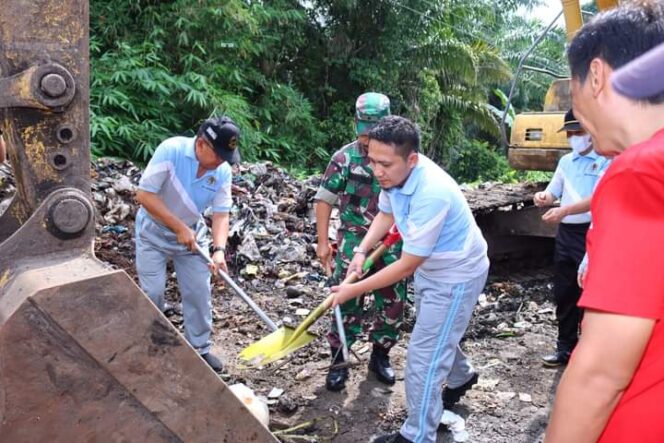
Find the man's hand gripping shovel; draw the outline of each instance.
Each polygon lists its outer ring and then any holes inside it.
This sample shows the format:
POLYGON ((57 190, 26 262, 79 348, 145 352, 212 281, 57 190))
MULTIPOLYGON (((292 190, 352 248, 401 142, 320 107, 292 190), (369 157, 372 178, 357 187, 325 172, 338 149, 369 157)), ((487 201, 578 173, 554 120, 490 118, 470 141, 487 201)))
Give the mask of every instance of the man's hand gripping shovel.
MULTIPOLYGON (((283 358, 317 338, 315 334, 308 331, 309 327, 321 317, 332 305, 335 294, 331 294, 294 329, 288 326, 283 326, 269 335, 247 347, 239 354, 239 358, 255 366, 263 366, 283 358)), ((400 234, 394 225, 378 247, 373 250, 364 263, 361 276, 355 272, 348 275, 343 282, 345 284, 352 283, 358 280, 370 270, 387 249, 401 239, 400 234)), ((335 314, 338 330, 343 334, 343 326, 340 313, 337 306, 335 314)), ((344 334, 340 338, 344 346, 344 357, 348 362, 348 351, 344 334)))

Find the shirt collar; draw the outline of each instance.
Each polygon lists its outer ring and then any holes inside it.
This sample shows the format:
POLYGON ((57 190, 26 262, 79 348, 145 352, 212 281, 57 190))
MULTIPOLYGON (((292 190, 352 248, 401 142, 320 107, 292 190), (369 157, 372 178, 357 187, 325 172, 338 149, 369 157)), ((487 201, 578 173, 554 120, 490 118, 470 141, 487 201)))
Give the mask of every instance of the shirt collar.
POLYGON ((599 157, 599 153, 598 155, 594 149, 593 150, 584 156, 581 155, 575 151, 573 151, 573 160, 577 160, 579 158, 586 158, 594 161, 598 159, 599 157))
MULTIPOLYGON (((196 156, 195 149, 195 143, 196 137, 192 137, 185 148, 185 156, 189 158, 192 162, 192 168, 194 172, 194 177, 196 176, 199 166, 199 162, 196 156)), ((199 180, 205 178, 210 175, 214 175, 216 172, 216 168, 211 170, 207 170, 199 177, 196 179, 199 180)))
POLYGON ((196 137, 192 137, 194 138, 190 138, 190 140, 187 144, 185 151, 185 155, 193 160, 197 163, 199 163, 198 162, 195 151, 195 143, 196 137))

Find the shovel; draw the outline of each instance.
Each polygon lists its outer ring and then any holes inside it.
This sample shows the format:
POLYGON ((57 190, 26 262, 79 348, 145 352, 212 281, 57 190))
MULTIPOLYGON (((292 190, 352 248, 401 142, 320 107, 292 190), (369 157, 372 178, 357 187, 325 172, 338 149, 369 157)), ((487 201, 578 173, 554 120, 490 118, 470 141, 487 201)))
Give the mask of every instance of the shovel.
MULTIPOLYGON (((331 307, 335 294, 330 294, 322 303, 303 320, 301 324, 294 329, 288 326, 283 327, 244 349, 239 355, 240 359, 250 362, 256 366, 262 366, 280 359, 314 340, 318 336, 308 331, 309 327, 323 315, 331 307)), ((402 238, 396 227, 392 226, 388 234, 381 243, 365 260, 362 271, 363 276, 385 252, 390 247, 402 238)), ((346 277, 342 284, 353 283, 362 277, 354 272, 346 277)), ((343 325, 338 329, 343 330, 343 325)), ((340 316, 336 318, 340 320, 340 316)))
MULTIPOLYGON (((259 306, 255 304, 253 300, 232 280, 228 274, 221 269, 218 269, 218 273, 222 278, 240 297, 263 321, 270 329, 271 331, 275 331, 278 329, 277 325, 273 322, 259 306)), ((196 242, 196 249, 199 254, 207 260, 209 264, 214 264, 212 259, 196 242)))

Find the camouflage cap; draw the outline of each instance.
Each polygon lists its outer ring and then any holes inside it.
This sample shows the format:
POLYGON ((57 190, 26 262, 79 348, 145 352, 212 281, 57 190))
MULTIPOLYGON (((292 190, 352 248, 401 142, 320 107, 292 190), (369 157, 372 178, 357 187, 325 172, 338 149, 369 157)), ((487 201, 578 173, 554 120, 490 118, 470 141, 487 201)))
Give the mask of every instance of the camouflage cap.
POLYGON ((356 129, 358 135, 365 134, 383 117, 390 115, 390 102, 388 97, 382 94, 373 92, 368 92, 359 96, 356 102, 356 129))

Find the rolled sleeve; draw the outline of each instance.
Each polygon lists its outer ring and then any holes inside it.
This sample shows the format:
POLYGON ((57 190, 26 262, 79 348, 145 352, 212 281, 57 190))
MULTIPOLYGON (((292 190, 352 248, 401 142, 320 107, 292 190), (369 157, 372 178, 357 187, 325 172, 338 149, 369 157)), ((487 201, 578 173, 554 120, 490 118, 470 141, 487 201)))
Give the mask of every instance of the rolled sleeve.
POLYGON ((333 206, 338 202, 339 198, 337 194, 330 191, 324 187, 320 186, 314 198, 314 200, 322 201, 327 203, 332 206, 333 206))

